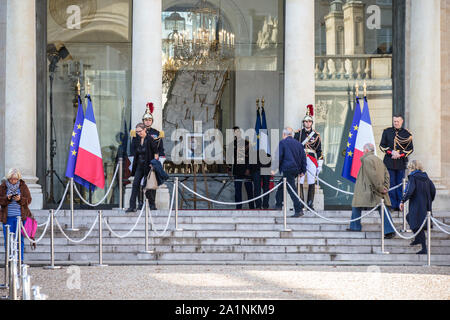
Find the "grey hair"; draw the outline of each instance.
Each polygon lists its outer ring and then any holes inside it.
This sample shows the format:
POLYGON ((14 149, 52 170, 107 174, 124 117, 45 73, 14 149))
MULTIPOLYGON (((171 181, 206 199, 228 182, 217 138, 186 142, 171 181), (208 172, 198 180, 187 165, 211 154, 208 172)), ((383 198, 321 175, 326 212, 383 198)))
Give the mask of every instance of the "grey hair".
POLYGON ((288 127, 286 127, 285 129, 284 127, 283 134, 283 135, 288 136, 293 136, 293 132, 292 128, 288 127))
POLYGON ((367 150, 371 152, 374 152, 375 148, 373 144, 371 143, 366 143, 363 147, 364 152, 366 150, 367 150))
POLYGON ((8 172, 6 176, 6 177, 8 180, 14 177, 14 176, 18 178, 16 179, 22 179, 22 175, 19 169, 15 168, 11 168, 8 172))

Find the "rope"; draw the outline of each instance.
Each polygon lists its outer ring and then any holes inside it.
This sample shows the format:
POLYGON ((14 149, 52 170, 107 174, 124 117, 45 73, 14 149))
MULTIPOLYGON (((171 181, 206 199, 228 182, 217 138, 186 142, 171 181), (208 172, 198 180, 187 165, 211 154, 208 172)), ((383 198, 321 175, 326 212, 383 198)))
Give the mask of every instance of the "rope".
POLYGON ((415 234, 410 237, 406 237, 400 234, 395 227, 391 219, 390 215, 389 215, 386 206, 385 209, 386 216, 390 224, 394 230, 397 235, 401 238, 406 240, 410 240, 414 238, 421 232, 425 225, 427 221, 427 219, 424 219, 424 221, 422 225, 415 234))
POLYGON ((115 236, 119 238, 125 238, 129 236, 136 228, 140 219, 142 216, 145 206, 142 206, 141 212, 140 213, 137 219, 135 224, 130 231, 123 235, 120 235, 113 231, 105 217, 103 219, 108 230, 115 236))
POLYGON ((321 218, 330 222, 332 222, 340 224, 345 224, 359 220, 360 220, 365 217, 374 212, 380 205, 381 204, 379 204, 367 213, 358 218, 353 219, 344 221, 341 221, 330 219, 321 215, 309 207, 298 195, 293 189, 291 185, 288 183, 286 183, 297 198, 308 210, 309 211, 321 218))
POLYGON ((264 197, 279 188, 282 183, 281 181, 280 183, 270 190, 263 194, 255 198, 248 200, 240 202, 223 202, 210 199, 204 196, 199 194, 188 187, 182 183, 180 183, 180 185, 190 192, 199 197, 210 202, 218 204, 227 205, 239 205, 249 203, 264 197))
POLYGON ((152 219, 151 209, 150 212, 150 221, 154 232, 157 236, 162 237, 166 232, 168 228, 170 220, 173 207, 173 204, 175 196, 175 185, 173 186, 173 190, 172 197, 170 207, 167 221, 166 225, 162 233, 160 233, 157 231, 152 219))
POLYGON ((447 234, 450 234, 448 231, 444 230, 441 226, 441 224, 447 226, 445 227, 450 227, 450 226, 447 225, 441 222, 433 217, 431 217, 432 221, 435 222, 435 223, 438 228, 439 229, 443 232, 447 234))
POLYGON ((113 178, 109 187, 106 193, 102 199, 98 202, 96 204, 92 204, 83 198, 78 189, 76 186, 75 182, 74 184, 74 188, 81 200, 87 205, 92 207, 96 207, 103 203, 105 201, 109 194, 114 184, 115 178, 116 178, 119 167, 119 163, 116 167, 116 169, 113 178))
MULTIPOLYGON (((70 182, 66 184, 66 187, 63 195, 58 207, 57 208, 54 212, 54 216, 55 215, 59 212, 61 208, 67 193, 69 188, 70 182)), ((49 223, 49 218, 46 223, 42 224, 38 224, 38 227, 41 227, 49 223)))
MULTIPOLYGON (((329 187, 339 192, 349 195, 354 195, 354 193, 352 192, 347 191, 339 189, 339 188, 333 186, 317 176, 316 177, 318 180, 319 181, 329 187)), ((388 191, 392 191, 398 188, 402 187, 403 183, 400 183, 400 184, 389 189, 388 191)), ((312 172, 308 170, 308 174, 313 174, 312 172)))
POLYGON ((86 239, 88 239, 87 238, 93 230, 95 226, 98 221, 98 215, 97 215, 95 220, 92 226, 88 232, 85 236, 85 237, 80 240, 74 240, 67 236, 65 232, 64 232, 57 219, 56 218, 54 219, 56 223, 56 224, 60 230, 63 235, 70 241, 74 243, 80 243, 86 239))

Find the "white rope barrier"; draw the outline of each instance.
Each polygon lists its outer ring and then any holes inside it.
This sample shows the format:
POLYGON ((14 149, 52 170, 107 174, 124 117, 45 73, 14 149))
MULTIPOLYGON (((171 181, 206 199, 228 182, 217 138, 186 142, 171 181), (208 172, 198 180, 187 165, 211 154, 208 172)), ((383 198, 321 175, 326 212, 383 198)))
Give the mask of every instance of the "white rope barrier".
POLYGON ((130 231, 123 235, 120 235, 114 231, 113 231, 105 217, 103 219, 108 230, 115 236, 119 238, 125 238, 129 236, 136 228, 141 218, 144 211, 145 206, 142 206, 141 212, 140 213, 137 219, 135 224, 131 229, 130 231))
POLYGON ((263 194, 257 197, 252 199, 239 202, 223 202, 210 199, 200 194, 199 194, 182 183, 180 183, 181 186, 190 192, 199 197, 205 200, 216 204, 229 205, 239 205, 249 203, 262 198, 273 192, 277 189, 282 185, 282 181, 280 183, 270 190, 263 194))
POLYGON ((98 215, 97 215, 95 220, 92 226, 85 236, 85 237, 79 240, 74 240, 67 236, 67 235, 63 230, 61 226, 56 218, 54 219, 56 223, 56 224, 60 230, 63 235, 71 242, 76 243, 80 243, 86 239, 90 235, 98 221, 98 215))
MULTIPOLYGON (((320 177, 316 176, 316 177, 320 182, 333 189, 336 191, 349 195, 354 195, 354 193, 352 192, 347 191, 339 189, 339 188, 333 186, 322 179, 320 177)), ((402 187, 403 183, 400 184, 389 189, 388 191, 392 191, 398 188, 402 187)), ((312 172, 308 170, 308 174, 313 174, 312 172)))
MULTIPOLYGON (((57 208, 54 213, 54 215, 55 215, 59 212, 61 208, 67 193, 70 185, 70 182, 66 184, 66 187, 61 200, 57 208)), ((42 224, 38 224, 38 227, 41 227, 49 223, 50 219, 49 217, 47 221, 47 222, 42 224)))
POLYGON ((150 216, 149 214, 151 225, 152 225, 152 229, 156 235, 160 237, 164 235, 167 231, 170 221, 175 195, 175 185, 174 183, 173 189, 171 202, 169 210, 168 217, 166 225, 164 229, 161 233, 158 231, 157 231, 152 219, 151 209, 150 212, 150 216))
POLYGON ((374 212, 377 208, 378 209, 381 204, 379 204, 375 207, 365 214, 358 218, 353 219, 344 221, 334 220, 335 219, 330 219, 321 215, 309 207, 298 195, 293 189, 291 185, 288 183, 286 183, 287 185, 295 195, 300 202, 311 212, 321 218, 330 222, 332 222, 340 224, 345 224, 360 220, 374 212))
POLYGON ((406 240, 410 240, 414 238, 421 232, 425 225, 427 221, 427 218, 425 218, 423 223, 416 233, 409 237, 406 237, 399 233, 393 223, 389 214, 388 213, 386 206, 385 209, 386 216, 391 226, 394 230, 397 235, 401 238, 406 240))
POLYGON ((94 204, 89 203, 88 201, 84 199, 76 186, 75 182, 74 184, 74 188, 81 200, 87 205, 92 207, 96 207, 103 203, 109 195, 111 191, 115 181, 119 168, 119 164, 117 164, 115 172, 113 178, 107 191, 103 198, 98 202, 94 204))
POLYGON ((450 226, 447 225, 441 222, 433 217, 431 217, 432 221, 435 222, 435 223, 438 228, 439 229, 443 232, 447 234, 450 234, 450 232, 447 231, 442 228, 441 225, 448 227, 450 227, 450 226))

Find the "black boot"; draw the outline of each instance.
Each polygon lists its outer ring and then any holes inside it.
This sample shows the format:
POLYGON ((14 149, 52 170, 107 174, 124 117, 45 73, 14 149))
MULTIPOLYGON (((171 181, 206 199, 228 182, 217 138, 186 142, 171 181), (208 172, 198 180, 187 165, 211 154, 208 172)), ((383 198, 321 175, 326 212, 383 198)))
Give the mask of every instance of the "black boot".
POLYGON ((303 185, 300 185, 300 197, 302 201, 305 201, 304 194, 303 185))
POLYGON ((313 206, 314 202, 315 188, 315 184, 310 184, 308 187, 308 199, 307 203, 308 207, 314 210, 313 206))

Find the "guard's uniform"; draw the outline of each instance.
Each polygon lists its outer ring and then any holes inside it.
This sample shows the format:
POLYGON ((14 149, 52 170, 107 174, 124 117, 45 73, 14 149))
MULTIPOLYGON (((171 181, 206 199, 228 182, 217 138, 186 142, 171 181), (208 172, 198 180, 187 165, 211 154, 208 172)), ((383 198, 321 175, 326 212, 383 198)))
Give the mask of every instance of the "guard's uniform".
MULTIPOLYGON (((313 129, 308 131, 304 128, 296 132, 294 138, 300 142, 304 145, 305 151, 307 158, 307 180, 308 184, 313 184, 316 182, 316 178, 318 174, 319 160, 321 165, 323 158, 321 146, 321 138, 319 133, 313 129)), ((305 179, 304 175, 299 182, 303 184, 305 179)))
MULTIPOLYGON (((316 178, 322 169, 323 159, 320 134, 312 128, 308 130, 306 129, 305 122, 309 122, 313 123, 314 110, 313 105, 308 105, 306 115, 303 120, 303 128, 295 133, 294 138, 304 145, 307 161, 307 172, 306 172, 308 183, 308 193, 307 204, 313 210, 316 178)), ((301 186, 303 185, 306 176, 302 176, 299 181, 301 186)), ((301 187, 300 190, 300 196, 302 200, 304 200, 303 187, 301 187)))
MULTIPOLYGON (((380 148, 385 154, 383 161, 387 168, 390 176, 390 186, 391 188, 400 184, 405 176, 405 170, 407 167, 408 161, 408 157, 413 151, 413 137, 410 131, 404 128, 396 129, 393 126, 384 130, 382 136, 380 144, 380 148), (400 153, 400 159, 392 159, 392 151, 396 150, 400 153)), ((390 197, 393 209, 398 209, 402 196, 402 189, 401 187, 389 192, 390 197)))
POLYGON ((151 136, 155 141, 157 146, 158 146, 158 151, 159 157, 165 157, 163 142, 164 135, 162 131, 161 132, 151 127, 146 129, 147 131, 147 135, 151 136))

